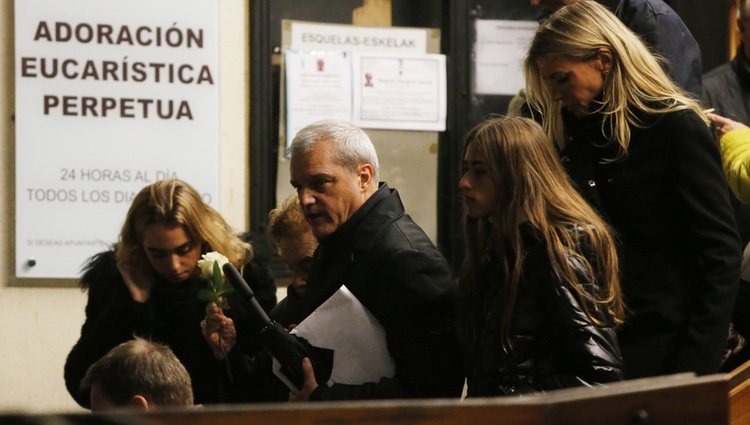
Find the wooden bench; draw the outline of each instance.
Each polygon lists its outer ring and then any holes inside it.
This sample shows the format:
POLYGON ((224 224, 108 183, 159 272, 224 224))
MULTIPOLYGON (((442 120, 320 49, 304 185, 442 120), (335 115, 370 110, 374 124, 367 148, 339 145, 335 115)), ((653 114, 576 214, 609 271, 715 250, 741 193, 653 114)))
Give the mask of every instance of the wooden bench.
POLYGON ((160 410, 144 413, 125 412, 102 415, 64 415, 64 419, 74 423, 98 423, 176 425, 328 425, 355 424, 378 425, 446 425, 470 424, 517 425, 549 425, 553 424, 600 425, 674 424, 683 425, 729 425, 729 375, 716 375, 696 377, 691 374, 675 375, 622 382, 603 387, 567 389, 534 396, 457 400, 380 401, 356 402, 216 406, 173 410, 160 410))

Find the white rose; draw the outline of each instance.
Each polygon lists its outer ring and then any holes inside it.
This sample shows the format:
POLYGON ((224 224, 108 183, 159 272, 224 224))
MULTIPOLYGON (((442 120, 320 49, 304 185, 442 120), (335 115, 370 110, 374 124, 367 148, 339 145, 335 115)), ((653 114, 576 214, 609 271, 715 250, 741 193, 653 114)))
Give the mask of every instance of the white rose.
POLYGON ((213 251, 202 255, 202 259, 198 261, 198 266, 200 267, 203 277, 211 281, 213 275, 213 271, 214 263, 218 263, 219 269, 222 276, 224 275, 223 268, 224 264, 228 263, 229 261, 227 257, 217 252, 213 251))

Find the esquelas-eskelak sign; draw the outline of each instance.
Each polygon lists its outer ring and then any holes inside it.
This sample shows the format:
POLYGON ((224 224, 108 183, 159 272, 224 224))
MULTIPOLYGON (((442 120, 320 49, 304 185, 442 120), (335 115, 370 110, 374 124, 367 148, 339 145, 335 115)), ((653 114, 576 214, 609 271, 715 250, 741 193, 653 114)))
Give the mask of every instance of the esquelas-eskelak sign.
POLYGON ((16 80, 16 275, 20 277, 76 277, 85 259, 116 241, 118 232, 133 196, 143 186, 162 178, 177 177, 192 183, 209 203, 217 206, 219 170, 218 33, 218 0, 24 0, 15 2, 16 80))

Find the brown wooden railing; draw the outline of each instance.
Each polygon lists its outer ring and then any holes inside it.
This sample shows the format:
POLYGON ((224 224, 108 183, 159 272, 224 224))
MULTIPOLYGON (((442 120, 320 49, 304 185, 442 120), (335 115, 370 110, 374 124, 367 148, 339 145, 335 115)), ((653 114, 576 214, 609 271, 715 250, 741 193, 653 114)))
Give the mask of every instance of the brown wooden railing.
MULTIPOLYGON (((88 423, 178 425, 330 425, 356 424, 377 425, 451 425, 466 424, 521 425, 559 425, 563 424, 592 425, 676 424, 683 425, 726 425, 730 423, 729 390, 730 375, 716 375, 696 377, 690 373, 622 382, 602 387, 563 390, 535 396, 456 400, 389 401, 219 406, 173 410, 158 410, 141 414, 130 412, 114 413, 106 415, 66 415, 55 417, 56 422, 43 422, 47 417, 25 417, 29 420, 38 419, 40 424, 88 423)), ((738 389, 736 401, 750 399, 743 389, 738 389)), ((740 404, 732 404, 733 425, 735 416, 740 417, 740 404)), ((5 423, 0 415, 0 424, 5 423)))

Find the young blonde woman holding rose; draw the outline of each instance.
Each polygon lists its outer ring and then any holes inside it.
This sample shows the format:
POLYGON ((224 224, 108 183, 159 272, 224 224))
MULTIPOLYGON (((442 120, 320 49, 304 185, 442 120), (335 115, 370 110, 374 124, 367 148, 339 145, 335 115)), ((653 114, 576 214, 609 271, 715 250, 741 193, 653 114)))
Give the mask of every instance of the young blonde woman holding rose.
MULTIPOLYGON (((80 338, 69 354, 65 366, 65 381, 69 392, 82 407, 89 407, 89 394, 80 392, 80 383, 89 366, 118 344, 138 336, 164 343, 172 349, 191 375, 195 403, 202 404, 243 401, 243 391, 233 385, 231 358, 222 356, 219 336, 211 333, 205 321, 207 300, 198 294, 210 286, 197 265, 203 254, 213 251, 219 252, 240 269, 253 287, 262 306, 269 311, 275 304, 275 285, 267 271, 253 259, 253 248, 232 233, 231 228, 218 212, 202 201, 198 192, 183 180, 171 179, 156 182, 142 189, 133 200, 114 249, 97 254, 87 263, 80 281, 81 287, 89 292, 85 319, 80 338)), ((244 313, 243 303, 232 293, 226 299, 228 308, 225 312, 228 322, 223 323, 226 332, 243 334, 242 329, 253 325, 244 313)), ((252 350, 254 342, 240 339, 236 342, 252 350)), ((209 303, 208 310, 219 308, 209 303)))

